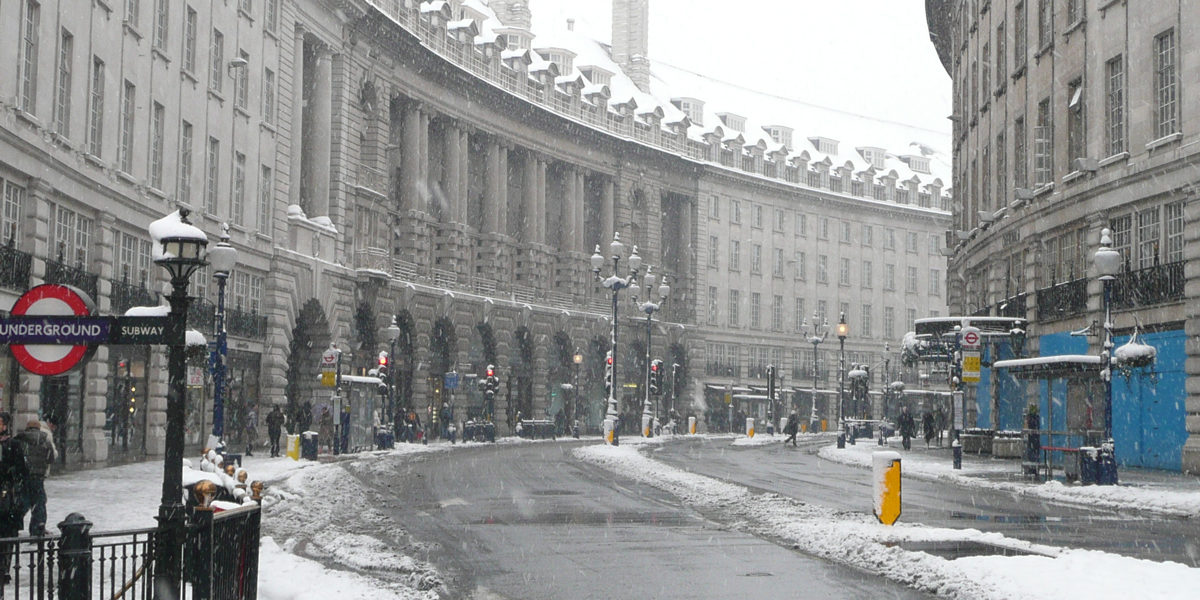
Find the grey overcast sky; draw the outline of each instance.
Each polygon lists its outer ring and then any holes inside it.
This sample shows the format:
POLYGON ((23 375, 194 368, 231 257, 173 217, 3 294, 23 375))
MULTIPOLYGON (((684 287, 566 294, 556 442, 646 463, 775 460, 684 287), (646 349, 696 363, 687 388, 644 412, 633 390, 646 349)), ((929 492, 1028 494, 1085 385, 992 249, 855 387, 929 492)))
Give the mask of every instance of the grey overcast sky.
MULTIPOLYGON (((941 132, 948 138, 950 134, 951 84, 928 38, 923 0, 742 0, 650 0, 650 58, 702 75, 766 93, 941 132)), ((576 20, 576 30, 607 43, 611 38, 611 2, 607 0, 530 0, 535 32, 544 27, 564 27, 568 17, 576 20)))

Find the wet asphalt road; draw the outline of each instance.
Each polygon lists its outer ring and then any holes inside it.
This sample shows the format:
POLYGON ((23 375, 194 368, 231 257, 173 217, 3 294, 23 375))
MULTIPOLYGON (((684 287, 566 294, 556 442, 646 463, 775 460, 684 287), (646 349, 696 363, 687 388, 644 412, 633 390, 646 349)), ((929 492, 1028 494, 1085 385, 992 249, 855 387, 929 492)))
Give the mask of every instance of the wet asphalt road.
MULTIPOLYGON (((1200 568, 1200 521, 1122 511, 1078 508, 1021 496, 905 477, 902 486, 902 521, 944 527, 997 531, 1011 537, 1049 545, 1090 549, 1160 561, 1173 561, 1200 568)), ((728 439, 692 438, 660 446, 648 452, 650 457, 683 469, 756 489, 772 491, 818 505, 841 510, 871 512, 871 489, 870 470, 821 460, 815 454, 817 448, 830 443, 826 440, 797 448, 776 444, 757 446, 731 446, 728 439)))
MULTIPOLYGON (((675 497, 571 457, 575 443, 555 443, 482 445, 453 452, 380 459, 392 462, 390 466, 375 465, 371 479, 378 482, 371 492, 395 498, 385 519, 407 531, 410 539, 421 540, 425 555, 415 557, 435 565, 453 598, 488 599, 635 599, 702 599, 758 597, 783 598, 927 598, 923 594, 863 572, 819 559, 737 530, 736 525, 721 522, 721 515, 705 515, 683 506, 675 497)), ((673 452, 673 459, 689 463, 691 454, 705 449, 688 444, 673 452)))

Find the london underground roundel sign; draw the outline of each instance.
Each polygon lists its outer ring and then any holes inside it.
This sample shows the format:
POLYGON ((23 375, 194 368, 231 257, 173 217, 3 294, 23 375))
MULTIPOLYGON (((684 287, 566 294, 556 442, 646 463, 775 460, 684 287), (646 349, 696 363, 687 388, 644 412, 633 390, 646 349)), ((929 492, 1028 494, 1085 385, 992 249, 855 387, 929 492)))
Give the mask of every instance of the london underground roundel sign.
MULTIPOLYGON (((94 304, 88 294, 74 287, 60 284, 42 284, 32 288, 16 300, 10 312, 13 317, 45 317, 42 324, 48 335, 55 328, 65 335, 77 337, 76 332, 65 330, 78 326, 70 322, 80 317, 86 317, 92 314, 94 304)), ((95 347, 89 344, 10 344, 10 350, 18 363, 27 370, 37 375, 52 376, 68 372, 82 363, 95 347)))

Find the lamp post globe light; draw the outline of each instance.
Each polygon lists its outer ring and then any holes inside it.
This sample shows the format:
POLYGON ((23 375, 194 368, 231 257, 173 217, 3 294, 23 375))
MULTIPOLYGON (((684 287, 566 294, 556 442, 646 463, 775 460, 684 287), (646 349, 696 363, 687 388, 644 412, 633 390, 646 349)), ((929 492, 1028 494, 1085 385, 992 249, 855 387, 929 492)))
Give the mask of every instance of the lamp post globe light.
POLYGON ((614 238, 609 245, 609 259, 612 264, 612 274, 606 277, 600 275, 607 259, 600 252, 599 244, 590 259, 593 272, 598 281, 612 292, 612 310, 611 321, 609 365, 612 383, 608 387, 607 407, 604 424, 604 435, 606 443, 611 444, 615 442, 614 428, 618 414, 616 395, 616 355, 618 327, 618 295, 621 290, 636 285, 636 280, 642 261, 635 246, 628 260, 630 271, 628 276, 623 278, 618 274, 624 246, 619 239, 619 233, 615 233, 614 238))
POLYGON ((190 301, 187 290, 190 278, 197 269, 205 264, 206 235, 187 221, 188 210, 182 208, 150 224, 148 230, 153 241, 152 250, 154 262, 168 271, 172 291, 167 297, 170 308, 166 338, 168 347, 168 384, 164 468, 155 549, 155 589, 168 596, 181 596, 182 548, 185 532, 182 475, 186 386, 186 342, 187 312, 190 301))
POLYGON ((642 419, 642 432, 644 437, 652 437, 652 421, 654 413, 652 402, 651 384, 652 356, 651 348, 653 323, 652 315, 661 309, 661 305, 665 303, 671 290, 664 275, 657 290, 659 299, 658 303, 651 301, 656 278, 648 266, 642 282, 646 290, 647 301, 639 303, 640 287, 635 283, 630 285, 631 300, 638 309, 646 314, 646 341, 644 385, 644 399, 642 419))
POLYGON ((827 321, 819 323, 818 314, 814 313, 811 326, 806 319, 801 326, 801 334, 807 341, 813 345, 813 375, 811 397, 812 404, 809 425, 809 430, 815 432, 820 421, 817 406, 818 347, 827 337, 830 328, 827 321))
POLYGON ((218 294, 214 330, 216 337, 215 344, 210 354, 210 362, 214 387, 213 394, 213 423, 210 437, 207 446, 211 448, 219 448, 223 446, 224 424, 223 412, 228 369, 227 362, 227 332, 225 322, 225 304, 227 280, 236 264, 237 251, 229 242, 228 223, 223 223, 219 242, 208 253, 208 261, 213 269, 213 275, 218 285, 218 294))
POLYGON ((1105 392, 1104 440, 1100 461, 1110 463, 1106 466, 1112 472, 1107 474, 1103 466, 1100 470, 1101 476, 1096 479, 1098 484, 1117 484, 1115 457, 1115 447, 1112 428, 1113 393, 1112 384, 1112 355, 1114 346, 1112 332, 1113 326, 1111 312, 1111 294, 1112 284, 1120 270, 1122 259, 1120 253, 1112 248, 1111 231, 1105 227, 1101 233, 1100 246, 1093 257, 1099 277, 1103 284, 1104 327, 1104 335, 1101 353, 1101 367, 1100 376, 1104 382, 1105 392))

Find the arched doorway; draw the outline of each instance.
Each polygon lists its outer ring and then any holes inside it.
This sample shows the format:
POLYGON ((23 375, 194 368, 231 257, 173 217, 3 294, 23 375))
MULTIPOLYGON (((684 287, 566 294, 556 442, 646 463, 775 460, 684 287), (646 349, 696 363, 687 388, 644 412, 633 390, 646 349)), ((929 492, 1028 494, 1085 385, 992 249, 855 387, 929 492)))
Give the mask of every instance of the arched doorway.
POLYGON ((415 369, 414 350, 415 325, 411 314, 406 310, 401 310, 394 316, 400 333, 396 341, 396 355, 393 368, 397 368, 396 398, 397 414, 402 414, 413 407, 413 374, 415 369))
POLYGON ((560 431, 564 431, 567 424, 566 420, 571 411, 570 406, 574 399, 576 392, 573 381, 573 364, 574 347, 569 335, 563 331, 559 331, 554 334, 552 344, 552 357, 549 369, 549 378, 548 382, 550 400, 547 410, 547 416, 554 420, 560 431))
POLYGON ((289 347, 287 377, 285 388, 290 428, 293 433, 298 432, 297 425, 305 427, 311 424, 313 403, 319 383, 317 376, 318 367, 321 355, 329 346, 331 339, 329 324, 319 301, 314 298, 306 302, 298 314, 289 347))
POLYGON ((427 421, 427 434, 436 437, 440 434, 445 411, 452 401, 452 391, 445 387, 445 374, 454 371, 458 352, 458 341, 453 322, 444 316, 434 322, 431 334, 429 385, 431 391, 430 404, 426 407, 427 421))
POLYGON ((480 386, 484 380, 487 365, 497 366, 496 343, 492 326, 488 323, 481 322, 474 327, 476 335, 472 337, 472 342, 469 350, 472 372, 475 376, 474 383, 461 390, 461 394, 466 400, 463 414, 456 415, 457 418, 470 419, 480 419, 491 418, 494 414, 495 406, 486 406, 483 392, 480 386))
POLYGON ((517 350, 510 359, 510 375, 505 379, 509 401, 508 420, 511 429, 515 424, 516 413, 520 412, 523 418, 533 418, 533 392, 534 358, 533 333, 526 327, 520 327, 514 333, 517 350))

